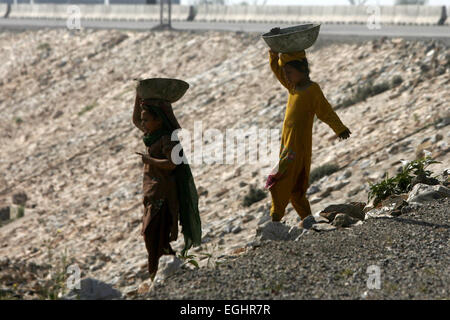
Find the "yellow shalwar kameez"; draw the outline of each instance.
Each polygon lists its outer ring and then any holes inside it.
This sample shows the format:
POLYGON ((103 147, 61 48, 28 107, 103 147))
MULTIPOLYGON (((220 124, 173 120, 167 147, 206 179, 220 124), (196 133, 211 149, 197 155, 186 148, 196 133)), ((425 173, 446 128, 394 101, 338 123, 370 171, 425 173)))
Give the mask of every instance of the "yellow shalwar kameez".
POLYGON ((312 148, 312 132, 314 115, 327 124, 338 135, 347 129, 333 110, 317 83, 313 82, 306 89, 302 90, 290 87, 282 67, 286 62, 304 56, 304 50, 302 54, 281 54, 280 58, 277 54, 269 54, 270 67, 282 85, 288 89, 289 94, 285 116, 283 124, 280 151, 280 159, 278 165, 278 171, 283 173, 270 188, 272 203, 270 214, 274 221, 279 221, 284 215, 286 207, 290 201, 302 220, 312 213, 306 194, 309 184, 312 148))

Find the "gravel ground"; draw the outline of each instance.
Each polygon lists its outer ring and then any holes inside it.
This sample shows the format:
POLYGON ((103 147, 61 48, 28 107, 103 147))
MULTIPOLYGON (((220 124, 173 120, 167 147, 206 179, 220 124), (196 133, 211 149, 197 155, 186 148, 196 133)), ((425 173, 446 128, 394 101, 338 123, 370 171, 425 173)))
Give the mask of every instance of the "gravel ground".
POLYGON ((362 225, 321 233, 310 231, 298 241, 273 241, 263 242, 261 246, 247 252, 234 259, 230 259, 212 269, 205 268, 197 270, 182 269, 162 284, 157 285, 151 292, 139 297, 146 299, 449 299, 450 275, 449 242, 450 226, 449 221, 450 209, 450 198, 428 202, 421 208, 392 219, 386 218, 368 220, 362 225), (367 285, 368 274, 366 269, 371 265, 377 265, 381 271, 381 288, 368 290, 367 285))

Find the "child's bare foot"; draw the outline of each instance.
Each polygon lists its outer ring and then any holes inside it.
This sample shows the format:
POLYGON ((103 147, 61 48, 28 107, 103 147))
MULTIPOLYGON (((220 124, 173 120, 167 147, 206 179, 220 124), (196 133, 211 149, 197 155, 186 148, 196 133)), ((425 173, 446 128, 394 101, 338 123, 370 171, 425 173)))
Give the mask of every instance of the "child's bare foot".
POLYGON ((299 224, 299 228, 302 228, 307 229, 311 228, 311 227, 314 222, 311 222, 315 220, 314 219, 311 214, 307 216, 302 219, 299 224), (307 220, 308 217, 312 217, 313 220, 308 219, 307 225, 305 227, 304 223, 306 219, 307 220))

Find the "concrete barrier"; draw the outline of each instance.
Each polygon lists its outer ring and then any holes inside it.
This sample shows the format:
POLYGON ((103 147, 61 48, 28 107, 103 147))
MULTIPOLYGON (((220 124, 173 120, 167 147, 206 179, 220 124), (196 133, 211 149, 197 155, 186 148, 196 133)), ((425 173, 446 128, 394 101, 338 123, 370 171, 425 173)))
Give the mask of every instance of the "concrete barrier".
POLYGON ((207 5, 198 5, 200 6, 196 6, 196 12, 195 16, 194 21, 202 22, 206 21, 206 19, 208 7, 207 5))
POLYGON ((322 14, 322 18, 320 22, 321 23, 335 23, 339 20, 336 19, 335 10, 335 6, 324 6, 322 14))
POLYGON ((308 23, 312 22, 312 7, 310 6, 298 6, 300 7, 294 6, 289 6, 289 10, 287 14, 288 18, 291 23, 295 22, 300 23, 308 23), (299 20, 292 20, 292 16, 297 17, 295 18, 299 20))
POLYGON ((286 6, 267 5, 269 6, 248 6, 246 14, 246 22, 263 23, 279 23, 286 22, 284 18, 284 14, 287 10, 286 6))
POLYGON ((12 4, 11 7, 11 11, 9 15, 10 18, 32 18, 32 6, 28 4, 12 4))
POLYGON ((404 25, 408 24, 413 25, 437 25, 442 16, 442 6, 429 6, 407 5, 400 5, 396 6, 380 6, 380 24, 391 24, 404 25))
POLYGON ((446 16, 447 16, 444 24, 446 25, 450 25, 450 6, 448 6, 446 12, 446 16))
POLYGON ((415 24, 417 20, 419 13, 419 5, 400 5, 395 7, 395 15, 393 23, 396 24, 402 25, 409 24, 415 24))
POLYGON ((305 13, 308 11, 308 7, 296 6, 285 6, 284 8, 282 7, 277 8, 277 15, 275 16, 279 16, 282 17, 281 22, 286 23, 294 24, 297 23, 302 23, 302 21, 305 21, 306 17, 304 17, 305 13))
POLYGON ((252 23, 254 23, 271 22, 267 19, 271 16, 268 15, 268 8, 273 6, 250 6, 247 10, 246 21, 252 23))
POLYGON ((144 8, 140 11, 136 13, 136 7, 133 5, 113 4, 115 5, 104 6, 106 5, 95 5, 95 9, 94 7, 93 10, 89 10, 90 5, 84 5, 82 12, 83 19, 96 20, 116 20, 123 21, 138 20, 142 20, 142 16, 146 13, 144 8), (134 12, 135 14, 132 20, 130 17, 134 12))
POLYGON ((214 14, 214 7, 211 5, 205 5, 204 8, 204 12, 202 16, 203 17, 202 21, 207 22, 209 22, 211 18, 214 14))
POLYGON ((228 7, 223 5, 209 5, 208 12, 207 11, 206 21, 211 22, 226 22, 227 20, 227 11, 228 7))
POLYGON ((443 12, 442 11, 442 7, 440 6, 420 6, 419 8, 418 17, 416 21, 416 24, 423 25, 436 25, 438 24, 443 12))
MULTIPOLYGON (((288 21, 292 21, 291 17, 288 16, 292 13, 289 12, 290 8, 287 6, 273 6, 275 7, 271 10, 273 11, 266 12, 266 16, 267 16, 269 21, 273 23, 282 24, 280 23, 285 23, 288 21)), ((294 14, 298 16, 298 12, 294 14)))
POLYGON ((254 19, 263 22, 299 23, 340 23, 353 24, 351 23, 363 24, 367 23, 370 13, 367 6, 359 6, 266 6, 262 14, 263 18, 254 19))
POLYGON ((247 21, 247 17, 248 7, 250 6, 244 5, 234 5, 228 7, 226 21, 229 22, 245 22, 247 21))
POLYGON ((308 16, 308 23, 320 23, 324 22, 324 18, 323 14, 324 10, 324 6, 313 6, 309 9, 308 16))
POLYGON ((314 6, 313 8, 312 6, 311 18, 312 22, 317 23, 325 23, 327 18, 325 15, 325 6, 314 6))
POLYGON ((208 20, 208 16, 210 9, 211 11, 211 6, 209 5, 201 5, 203 6, 199 6, 197 12, 196 16, 194 20, 203 22, 207 22, 208 20))
MULTIPOLYGON (((233 5, 229 6, 217 5, 202 5, 195 8, 185 5, 172 5, 172 21, 185 21, 189 19, 202 22, 245 22, 250 23, 261 22, 281 24, 286 23, 296 24, 303 23, 351 23, 366 24, 371 14, 367 6, 279 6, 233 5)), ((68 12, 68 6, 76 6, 81 9, 81 19, 101 20, 125 20, 160 21, 160 5, 132 4, 116 4, 106 6, 102 4, 53 4, 45 3, 32 5, 21 3, 10 6, 9 18, 18 18, 66 19, 74 13, 68 12)), ((380 6, 380 24, 399 24, 436 25, 443 20, 447 26, 450 19, 443 19, 443 13, 450 14, 450 9, 443 11, 443 6, 398 5, 400 6, 380 6)), ((0 4, 0 16, 5 16, 8 8, 7 4, 0 4)))
POLYGON ((367 12, 367 6, 333 6, 331 10, 332 10, 332 16, 330 19, 332 23, 343 24, 350 24, 359 23, 366 20, 369 14, 367 12))
MULTIPOLYGON (((195 16, 194 21, 205 22, 251 22, 252 19, 248 17, 247 12, 249 7, 253 6, 239 5, 226 6, 222 5, 201 5, 196 7, 196 12, 195 16)), ((262 7, 258 9, 262 11, 262 7)), ((263 20, 260 21, 263 22, 263 20)))
POLYGON ((360 5, 362 6, 357 6, 356 21, 356 23, 361 24, 367 24, 369 17, 371 13, 368 6, 360 5))
MULTIPOLYGON (((100 5, 96 5, 78 4, 77 7, 78 7, 80 11, 81 19, 90 20, 97 20, 101 19, 102 16, 106 15, 108 9, 104 8, 106 6, 100 5)), ((112 8, 109 8, 110 12, 112 8)))
POLYGON ((343 24, 349 23, 350 19, 350 10, 349 6, 335 6, 334 8, 335 22, 338 23, 345 23, 343 24))
POLYGON ((299 8, 295 8, 295 6, 292 6, 289 11, 291 15, 296 13, 294 12, 298 12, 298 17, 299 15, 300 20, 293 20, 290 22, 311 23, 325 23, 327 19, 325 15, 325 6, 300 6, 299 8))
POLYGON ((450 4, 447 8, 446 14, 447 16, 445 23, 446 25, 450 25, 450 4))
POLYGON ((263 15, 263 6, 250 5, 247 7, 247 11, 245 17, 245 22, 253 23, 257 22, 261 22, 261 20, 260 20, 263 15))
POLYGON ((44 6, 33 4, 35 5, 23 4, 18 4, 16 5, 12 4, 11 9, 10 17, 15 18, 15 13, 18 13, 18 18, 32 18, 53 19, 54 16, 56 16, 56 12, 54 12, 55 8, 48 4, 42 5, 44 6))
POLYGON ((67 12, 68 6, 67 5, 49 4, 43 4, 43 6, 38 5, 37 3, 38 10, 34 11, 37 18, 53 19, 64 19, 69 15, 68 10, 67 12))
POLYGON ((295 24, 296 23, 366 23, 368 15, 366 6, 302 6, 294 5, 292 6, 262 6, 262 8, 257 6, 248 6, 248 13, 247 22, 253 22, 287 23, 295 24))
POLYGON ((189 18, 191 13, 190 10, 191 10, 191 6, 187 5, 172 5, 172 9, 171 18, 173 21, 188 21, 189 18))
POLYGON ((5 18, 7 15, 8 8, 8 4, 4 3, 1 3, 0 6, 0 16, 1 18, 5 18))
MULTIPOLYGON (((113 20, 136 21, 160 21, 160 6, 158 5, 125 4, 116 4, 114 5, 105 6, 103 5, 97 5, 101 8, 95 11, 98 13, 93 16, 97 20, 105 19, 106 20, 113 20)), ((167 11, 165 11, 165 16, 167 16, 167 11)), ((83 17, 87 16, 86 12, 83 17)))
POLYGON ((348 9, 347 13, 347 17, 348 17, 346 21, 347 24, 361 24, 366 22, 368 17, 369 17, 369 13, 367 11, 367 7, 369 6, 360 5, 356 5, 358 6, 351 6, 349 11, 348 9))
POLYGON ((395 20, 395 14, 396 6, 380 6, 380 13, 379 20, 380 24, 393 24, 395 20))
MULTIPOLYGON (((30 18, 53 19, 66 19, 74 13, 68 12, 69 6, 75 6, 80 9, 81 19, 92 20, 103 20, 152 21, 159 21, 160 17, 160 5, 126 4, 118 4, 110 5, 96 4, 92 5, 86 4, 20 4, 14 5, 13 3, 9 17, 14 18, 30 18)), ((187 21, 191 13, 190 6, 180 5, 173 5, 171 15, 172 21, 187 21)), ((165 12, 165 17, 167 17, 167 8, 165 12)))

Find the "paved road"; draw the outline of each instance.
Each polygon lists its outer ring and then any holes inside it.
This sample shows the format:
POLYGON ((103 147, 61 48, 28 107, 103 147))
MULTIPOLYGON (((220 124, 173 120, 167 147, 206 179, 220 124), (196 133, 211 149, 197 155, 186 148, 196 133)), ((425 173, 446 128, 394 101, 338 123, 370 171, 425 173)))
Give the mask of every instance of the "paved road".
MULTIPOLYGON (((321 28, 321 38, 327 38, 354 39, 352 40, 378 38, 383 36, 392 37, 401 37, 409 39, 430 39, 441 40, 446 43, 450 44, 450 26, 411 26, 389 25, 381 25, 380 29, 371 30, 365 25, 324 24, 321 28)), ((172 24, 175 29, 186 30, 196 30, 200 31, 213 30, 252 32, 260 33, 266 32, 277 24, 259 23, 231 23, 219 22, 215 23, 199 22, 175 22, 172 24)), ((81 28, 110 29, 139 30, 142 31, 148 30, 160 24, 155 21, 103 21, 81 20, 81 28)), ((5 29, 18 29, 57 28, 66 27, 66 20, 24 19, 0 19, 0 30, 5 29)), ((277 25, 281 27, 290 25, 277 25)))

